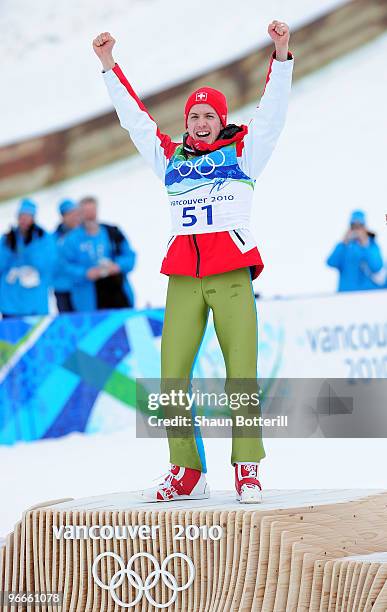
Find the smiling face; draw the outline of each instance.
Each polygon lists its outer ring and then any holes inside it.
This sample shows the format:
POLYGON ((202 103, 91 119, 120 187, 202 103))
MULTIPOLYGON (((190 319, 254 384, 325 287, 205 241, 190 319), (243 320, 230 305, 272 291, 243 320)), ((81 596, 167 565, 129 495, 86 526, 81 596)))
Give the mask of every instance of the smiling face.
POLYGON ((220 119, 214 108, 207 104, 200 103, 191 107, 187 119, 187 129, 189 134, 193 139, 210 144, 214 143, 220 133, 222 126, 220 119))

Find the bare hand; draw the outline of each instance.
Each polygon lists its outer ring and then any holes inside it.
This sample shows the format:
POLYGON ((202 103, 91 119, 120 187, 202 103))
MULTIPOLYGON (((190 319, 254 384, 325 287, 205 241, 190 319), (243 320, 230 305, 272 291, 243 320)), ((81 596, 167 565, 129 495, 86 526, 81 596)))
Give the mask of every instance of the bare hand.
POLYGON ((101 268, 98 266, 94 267, 92 267, 88 269, 86 275, 89 280, 94 281, 100 278, 101 276, 101 268))
POLYGON ((343 238, 343 242, 344 244, 348 244, 348 243, 353 237, 353 231, 350 227, 346 232, 343 238))
POLYGON ((112 275, 119 274, 121 270, 119 265, 117 263, 113 262, 111 262, 108 269, 108 275, 112 275))
POLYGON ((269 24, 268 29, 268 33, 271 38, 275 44, 276 48, 276 58, 281 61, 286 61, 288 54, 289 43, 290 37, 290 31, 289 27, 286 23, 279 21, 275 20, 269 24))
POLYGON ((116 42, 112 35, 108 32, 105 32, 98 35, 93 41, 93 49, 96 54, 100 60, 103 66, 104 70, 108 70, 114 67, 115 63, 112 53, 113 48, 116 42))

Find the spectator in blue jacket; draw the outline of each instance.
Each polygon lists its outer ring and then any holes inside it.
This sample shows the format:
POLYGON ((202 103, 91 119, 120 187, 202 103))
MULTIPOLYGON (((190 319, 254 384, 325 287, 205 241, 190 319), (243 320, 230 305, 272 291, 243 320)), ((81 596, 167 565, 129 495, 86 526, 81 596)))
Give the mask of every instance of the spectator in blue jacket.
POLYGON ((72 279, 71 301, 76 311, 90 311, 98 309, 121 308, 134 307, 134 297, 132 289, 127 279, 127 274, 132 271, 135 263, 135 254, 124 235, 118 227, 100 223, 97 218, 97 200, 92 196, 83 198, 80 202, 82 224, 67 235, 63 245, 62 254, 64 258, 64 270, 72 279))
POLYGON ((354 210, 350 218, 350 226, 341 242, 335 248, 327 260, 327 265, 338 269, 339 273, 339 278, 338 291, 359 291, 377 289, 381 288, 379 284, 375 281, 376 275, 383 267, 383 261, 380 249, 375 240, 375 234, 367 229, 366 224, 366 217, 364 212, 360 210, 354 210))
POLYGON ((72 312, 74 309, 71 299, 72 278, 66 271, 62 253, 64 241, 68 233, 80 225, 81 218, 78 204, 75 201, 68 199, 61 201, 58 208, 62 218, 61 222, 54 233, 54 237, 56 241, 57 249, 57 263, 53 277, 54 293, 56 298, 57 306, 59 312, 72 312))
POLYGON ((17 226, 12 228, 7 234, 3 235, 0 241, 0 271, 1 275, 0 288, 0 301, 3 317, 9 317, 35 315, 44 315, 48 313, 48 296, 56 254, 54 240, 49 234, 35 223, 35 218, 37 207, 35 203, 28 199, 22 199, 19 209, 17 226))

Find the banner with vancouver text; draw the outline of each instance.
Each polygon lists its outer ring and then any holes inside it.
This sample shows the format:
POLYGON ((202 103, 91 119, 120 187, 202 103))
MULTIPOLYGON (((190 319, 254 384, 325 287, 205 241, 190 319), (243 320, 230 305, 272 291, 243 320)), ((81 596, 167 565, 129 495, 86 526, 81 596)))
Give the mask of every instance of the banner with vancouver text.
MULTIPOLYGON (((135 425, 136 383, 139 379, 157 379, 160 375, 160 347, 164 311, 160 309, 105 311, 0 321, 0 444, 12 444, 19 440, 28 441, 62 436, 75 431, 87 433, 115 431, 135 425)), ((263 378, 387 378, 387 290, 300 299, 276 300, 258 300, 259 340, 258 374, 263 378)), ((225 378, 225 368, 213 325, 210 319, 193 374, 194 378, 225 378)))

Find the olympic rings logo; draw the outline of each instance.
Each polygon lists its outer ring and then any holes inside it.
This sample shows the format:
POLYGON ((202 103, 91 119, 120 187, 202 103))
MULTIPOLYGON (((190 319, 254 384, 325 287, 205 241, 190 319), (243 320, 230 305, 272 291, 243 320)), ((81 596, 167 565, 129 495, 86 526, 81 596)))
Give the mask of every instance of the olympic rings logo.
POLYGON ((221 157, 219 163, 216 162, 213 157, 208 154, 200 157, 193 163, 191 159, 179 161, 177 164, 173 159, 172 164, 173 169, 178 171, 179 175, 184 178, 190 175, 195 170, 199 175, 203 177, 211 175, 216 168, 223 166, 226 160, 224 152, 220 150, 217 151, 215 151, 214 156, 218 153, 221 157), (202 168, 203 165, 210 167, 208 171, 203 171, 202 168), (183 166, 185 171, 182 170, 183 166))
POLYGON ((160 609, 168 607, 174 603, 177 597, 178 592, 188 589, 193 583, 195 576, 195 568, 191 559, 183 553, 173 553, 166 557, 160 566, 156 558, 149 553, 145 552, 136 553, 129 560, 125 568, 124 560, 117 554, 112 552, 106 552, 98 555, 94 561, 92 568, 92 574, 95 581, 99 587, 110 592, 111 598, 120 606, 126 608, 134 607, 142 598, 144 594, 149 603, 155 607, 160 609), (173 574, 166 569, 168 562, 175 558, 180 558, 187 562, 189 569, 189 578, 186 584, 179 586, 176 579, 173 574), (119 569, 113 576, 108 584, 104 584, 100 579, 97 572, 97 567, 100 561, 105 557, 115 559, 118 563, 119 569), (139 592, 131 603, 125 603, 120 600, 115 591, 121 586, 125 577, 126 576, 129 582, 139 592), (150 594, 150 590, 155 587, 158 582, 160 577, 166 587, 173 592, 172 596, 168 602, 163 604, 157 603, 150 594), (143 557, 148 558, 153 564, 155 569, 149 574, 144 583, 142 579, 132 568, 134 561, 143 557))

